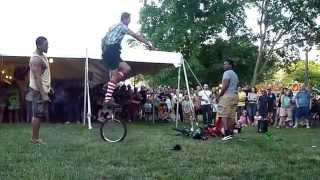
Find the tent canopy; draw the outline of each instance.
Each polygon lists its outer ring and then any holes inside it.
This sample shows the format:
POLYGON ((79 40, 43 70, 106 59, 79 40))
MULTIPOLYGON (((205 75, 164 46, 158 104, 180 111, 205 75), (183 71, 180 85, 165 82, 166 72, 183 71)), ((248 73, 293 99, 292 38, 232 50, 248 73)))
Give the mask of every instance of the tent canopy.
MULTIPOLYGON (((124 49, 122 51, 121 58, 129 64, 132 68, 131 76, 139 74, 153 74, 159 72, 163 68, 173 65, 177 67, 181 65, 183 58, 181 54, 179 53, 156 51, 143 50, 137 49, 124 49)), ((50 55, 48 59, 53 59, 53 63, 50 63, 52 76, 52 79, 57 80, 83 80, 85 71, 85 62, 86 56, 78 57, 70 55, 50 55)), ((0 54, 0 70, 4 70, 12 74, 14 73, 16 67, 28 67, 30 56, 20 55, 12 55, 8 54, 0 54)), ((96 57, 89 57, 89 79, 93 85, 104 83, 108 76, 108 71, 105 67, 101 59, 96 57)))

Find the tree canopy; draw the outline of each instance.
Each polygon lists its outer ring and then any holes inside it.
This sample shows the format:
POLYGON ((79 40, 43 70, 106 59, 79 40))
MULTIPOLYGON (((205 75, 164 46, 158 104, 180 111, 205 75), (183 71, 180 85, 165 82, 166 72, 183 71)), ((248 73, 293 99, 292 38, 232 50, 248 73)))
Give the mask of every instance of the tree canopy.
MULTIPOLYGON (((301 42, 307 42, 310 44, 319 42, 320 26, 315 23, 315 18, 319 15, 320 9, 319 2, 314 0, 309 1, 297 0, 239 0, 235 1, 223 0, 178 0, 174 1, 170 0, 161 0, 155 1, 146 1, 140 13, 141 32, 156 44, 160 50, 181 52, 195 73, 203 83, 216 84, 221 80, 223 59, 230 56, 235 62, 236 68, 242 83, 247 83, 251 81, 254 85, 257 80, 262 80, 267 78, 275 71, 280 68, 287 68, 289 64, 299 59, 297 47, 303 45, 301 42), (259 15, 258 20, 260 31, 255 34, 246 26, 246 9, 256 9, 259 15)), ((156 85, 163 83, 171 85, 176 85, 177 79, 177 70, 171 68, 162 71, 157 75, 146 78, 156 85)), ((191 85, 196 83, 190 75, 191 85)))
MULTIPOLYGON (((291 65, 288 69, 284 75, 284 79, 285 79, 284 83, 287 84, 291 83, 294 81, 304 82, 305 78, 305 65, 305 61, 301 60, 296 63, 291 65)), ((309 61, 309 80, 310 84, 320 89, 320 64, 316 63, 318 62, 311 61, 310 63, 309 61)))

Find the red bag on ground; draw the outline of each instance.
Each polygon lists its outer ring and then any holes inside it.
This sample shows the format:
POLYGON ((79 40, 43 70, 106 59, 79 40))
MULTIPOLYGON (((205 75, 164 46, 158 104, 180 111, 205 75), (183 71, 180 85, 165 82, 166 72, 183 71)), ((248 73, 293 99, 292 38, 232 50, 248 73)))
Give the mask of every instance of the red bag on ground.
POLYGON ((222 136, 222 131, 221 131, 223 123, 222 125, 222 121, 221 118, 218 118, 215 123, 213 127, 208 127, 204 129, 204 134, 207 136, 214 136, 212 137, 222 136))

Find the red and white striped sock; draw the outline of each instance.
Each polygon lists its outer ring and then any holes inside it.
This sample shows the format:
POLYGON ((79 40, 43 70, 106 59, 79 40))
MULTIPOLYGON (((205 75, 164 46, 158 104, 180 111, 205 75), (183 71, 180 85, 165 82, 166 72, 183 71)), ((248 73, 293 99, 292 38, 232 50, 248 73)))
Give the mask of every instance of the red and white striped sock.
POLYGON ((113 93, 116 87, 116 84, 111 81, 108 82, 107 91, 105 95, 105 102, 109 102, 111 100, 112 96, 113 93))

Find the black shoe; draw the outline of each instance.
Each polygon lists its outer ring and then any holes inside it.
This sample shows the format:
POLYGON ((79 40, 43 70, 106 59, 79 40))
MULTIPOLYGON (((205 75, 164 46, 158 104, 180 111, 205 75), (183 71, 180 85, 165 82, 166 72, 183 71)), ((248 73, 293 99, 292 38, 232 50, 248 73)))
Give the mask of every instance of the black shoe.
POLYGON ((180 151, 182 149, 180 145, 178 144, 174 146, 171 150, 180 151))

